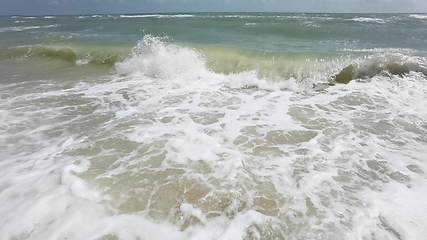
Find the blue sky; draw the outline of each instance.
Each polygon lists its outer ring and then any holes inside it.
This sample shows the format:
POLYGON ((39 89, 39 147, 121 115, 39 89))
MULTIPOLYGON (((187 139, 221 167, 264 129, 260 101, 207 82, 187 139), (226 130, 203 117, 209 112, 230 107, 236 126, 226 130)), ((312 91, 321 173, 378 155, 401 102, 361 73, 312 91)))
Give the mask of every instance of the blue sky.
POLYGON ((295 12, 423 12, 427 12, 427 0, 0 0, 0 15, 15 15, 19 14, 28 15, 82 14, 109 13, 142 13, 165 12, 198 12, 221 11, 231 11, 235 12, 254 11, 295 12))

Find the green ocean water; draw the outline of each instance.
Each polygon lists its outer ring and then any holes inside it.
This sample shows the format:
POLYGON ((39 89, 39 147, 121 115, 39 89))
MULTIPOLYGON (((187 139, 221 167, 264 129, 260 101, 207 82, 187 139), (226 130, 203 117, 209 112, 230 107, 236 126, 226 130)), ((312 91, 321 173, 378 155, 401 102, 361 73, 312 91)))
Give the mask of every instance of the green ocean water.
POLYGON ((295 239, 423 239, 425 235, 427 203, 427 14, 331 14, 277 13, 173 13, 155 14, 49 16, 0 16, 0 239, 295 239))

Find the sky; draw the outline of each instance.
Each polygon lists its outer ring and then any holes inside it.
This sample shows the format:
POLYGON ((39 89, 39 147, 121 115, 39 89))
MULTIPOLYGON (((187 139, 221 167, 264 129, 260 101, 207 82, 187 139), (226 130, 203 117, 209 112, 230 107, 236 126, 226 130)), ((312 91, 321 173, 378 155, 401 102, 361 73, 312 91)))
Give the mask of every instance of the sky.
POLYGON ((128 13, 152 13, 175 12, 274 12, 355 12, 359 13, 372 12, 394 12, 427 13, 427 0, 0 0, 0 15, 50 15, 73 14, 104 14, 109 13, 113 14, 128 13))

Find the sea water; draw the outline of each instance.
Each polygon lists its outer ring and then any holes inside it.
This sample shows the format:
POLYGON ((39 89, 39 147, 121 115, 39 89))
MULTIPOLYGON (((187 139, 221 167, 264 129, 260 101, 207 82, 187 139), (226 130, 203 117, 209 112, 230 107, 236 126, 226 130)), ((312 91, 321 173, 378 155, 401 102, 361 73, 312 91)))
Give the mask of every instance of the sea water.
POLYGON ((424 239, 427 225, 427 62, 427 14, 297 14, 275 13, 186 13, 180 14, 90 15, 80 16, 2 16, 0 22, 0 239, 322 239, 424 239))

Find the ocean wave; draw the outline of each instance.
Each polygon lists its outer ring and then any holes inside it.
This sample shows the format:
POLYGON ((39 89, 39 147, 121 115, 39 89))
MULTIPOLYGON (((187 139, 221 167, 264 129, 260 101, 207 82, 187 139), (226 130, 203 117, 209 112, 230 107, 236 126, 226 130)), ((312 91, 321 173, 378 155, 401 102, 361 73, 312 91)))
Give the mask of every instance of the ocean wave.
POLYGON ((272 52, 214 45, 185 45, 173 43, 169 38, 146 35, 134 46, 130 44, 89 44, 77 43, 65 45, 32 45, 0 49, 0 56, 12 58, 44 58, 59 61, 67 62, 76 66, 83 65, 104 65, 111 68, 112 73, 124 76, 150 79, 156 81, 175 82, 181 84, 190 82, 211 81, 219 81, 234 87, 243 87, 254 86, 268 89, 289 88, 289 84, 300 84, 302 88, 314 85, 344 83, 359 79, 370 79, 376 76, 395 76, 400 77, 415 72, 427 75, 427 62, 425 58, 414 56, 410 49, 362 49, 358 51, 342 51, 342 53, 306 53, 272 52))
POLYGON ((18 18, 31 19, 35 19, 38 17, 32 16, 13 16, 10 18, 14 19, 18 18))
POLYGON ((348 83, 353 80, 362 79, 369 79, 379 75, 386 76, 403 76, 415 71, 427 76, 426 59, 419 57, 414 57, 397 50, 387 52, 359 53, 342 56, 335 54, 291 53, 274 53, 229 47, 210 45, 200 45, 184 46, 168 43, 166 39, 147 35, 137 45, 130 56, 124 60, 115 64, 115 69, 118 74, 136 77, 145 77, 164 81, 187 82, 195 82, 208 79, 221 79, 229 84, 239 87, 255 86, 260 87, 267 82, 271 83, 266 89, 278 83, 294 82, 305 86, 323 83, 333 84, 340 83, 348 83))
POLYGON ((205 65, 203 57, 195 49, 165 43, 164 38, 147 35, 133 48, 132 54, 128 58, 121 62, 115 63, 116 70, 119 74, 145 76, 152 78, 170 79, 183 78, 197 78, 197 73, 205 74, 208 72, 204 65, 205 65))
POLYGON ((361 17, 360 17, 358 18, 353 18, 350 20, 357 22, 375 23, 380 23, 382 24, 387 22, 384 19, 378 18, 361 17))
POLYGON ((210 17, 213 18, 231 18, 248 19, 265 18, 267 18, 270 16, 255 15, 245 15, 235 14, 232 14, 228 15, 214 15, 210 17))
POLYGON ((195 17, 195 15, 187 14, 149 14, 131 15, 127 15, 123 14, 119 16, 122 18, 190 18, 195 17))
POLYGON ((393 53, 398 54, 413 55, 417 53, 418 51, 413 50, 415 49, 405 48, 371 48, 353 49, 349 49, 345 48, 340 51, 344 52, 363 53, 377 54, 388 53, 388 54, 393 53))
POLYGON ((81 19, 96 18, 102 18, 105 16, 101 15, 77 15, 79 16, 75 16, 73 17, 77 19, 81 19))
POLYGON ((409 17, 417 19, 423 19, 421 20, 427 19, 427 15, 417 14, 410 14, 409 17))
POLYGON ((0 56, 16 58, 49 58, 53 60, 57 60, 69 62, 69 63, 78 65, 91 64, 99 64, 112 66, 117 62, 124 59, 130 53, 130 47, 127 45, 116 45, 108 44, 102 45, 103 44, 96 45, 86 44, 71 44, 66 46, 54 45, 34 45, 5 48, 0 49, 0 56))
MULTIPOLYGON (((52 28, 60 26, 57 24, 51 24, 53 25, 37 26, 22 26, 10 27, 0 28, 0 32, 20 32, 28 30, 38 29, 43 28, 52 28)), ((22 22, 24 21, 19 21, 22 22)))
POLYGON ((423 66, 416 62, 405 62, 401 63, 384 61, 383 59, 377 59, 373 58, 355 65, 351 64, 344 68, 336 75, 332 79, 334 82, 346 84, 352 80, 359 79, 369 79, 379 75, 383 75, 388 76, 392 75, 403 76, 412 72, 417 72, 422 74, 427 77, 427 68, 423 66))
POLYGON ((157 17, 160 15, 120 15, 121 18, 146 18, 157 17))
POLYGON ((18 27, 12 27, 0 28, 0 32, 9 32, 7 31, 14 32, 18 32, 28 30, 41 28, 41 26, 20 26, 18 27))
MULTIPOLYGON (((34 39, 34 32, 8 34, 17 43, 28 37, 28 46, 0 49, 2 82, 0 86, 0 136, 2 155, 0 179, 1 216, 0 239, 170 239, 424 239, 426 186, 427 98, 426 55, 410 52, 411 41, 399 44, 385 34, 376 37, 385 44, 374 44, 375 39, 362 37, 379 31, 347 20, 358 15, 337 15, 337 23, 315 32, 325 32, 324 39, 314 35, 296 35, 291 39, 261 33, 243 25, 258 20, 216 19, 214 25, 203 25, 210 31, 224 27, 224 22, 237 22, 229 32, 213 31, 214 39, 194 39, 205 34, 186 24, 184 31, 172 25, 167 25, 186 37, 155 37, 168 32, 163 21, 150 21, 158 35, 145 35, 137 42, 128 36, 141 28, 141 20, 102 20, 103 31, 75 32, 85 26, 93 26, 93 20, 85 23, 72 17, 60 17, 63 28, 52 31, 44 38, 34 39), (334 43, 344 38, 369 44, 337 45, 360 50, 330 50, 321 43, 326 39, 334 43), (304 42, 315 45, 310 50, 280 47, 285 45, 304 42), (50 33, 56 37, 87 33, 91 36, 59 40, 48 39, 50 33), (257 44, 281 46, 267 50, 257 44), (233 34, 241 30, 248 31, 248 35, 233 34), (109 34, 121 34, 117 39, 109 34), (332 27, 337 35, 329 34, 332 27)), ((294 31, 305 30, 299 25, 311 19, 296 19, 294 31)), ((279 19, 269 33, 284 26, 279 19)), ((413 20, 416 24, 413 33, 420 29, 421 21, 413 20)), ((263 29, 268 21, 263 20, 259 27, 263 29)), ((396 33, 394 24, 390 24, 392 33, 396 33)))

